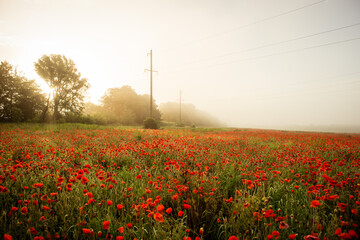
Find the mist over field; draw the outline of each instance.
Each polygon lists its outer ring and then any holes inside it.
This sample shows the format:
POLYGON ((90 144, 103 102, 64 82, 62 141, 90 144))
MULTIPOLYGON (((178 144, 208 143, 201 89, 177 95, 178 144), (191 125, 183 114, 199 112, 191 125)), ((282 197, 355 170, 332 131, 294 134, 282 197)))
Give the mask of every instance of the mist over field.
POLYGON ((360 2, 356 0, 306 0, 302 1, 288 0, 261 1, 241 0, 202 0, 198 1, 184 0, 169 1, 163 0, 146 1, 142 0, 129 1, 65 0, 0 0, 0 52, 2 89, 0 103, 0 118, 1 122, 16 121, 37 121, 83 122, 105 124, 141 124, 145 118, 150 116, 159 121, 198 126, 224 126, 229 127, 341 132, 360 132, 360 2), (54 71, 45 72, 51 62, 54 71), (127 86, 129 92, 118 93, 127 86), (110 101, 109 96, 119 100, 110 101), (66 83, 61 81, 66 78, 70 80, 66 83))

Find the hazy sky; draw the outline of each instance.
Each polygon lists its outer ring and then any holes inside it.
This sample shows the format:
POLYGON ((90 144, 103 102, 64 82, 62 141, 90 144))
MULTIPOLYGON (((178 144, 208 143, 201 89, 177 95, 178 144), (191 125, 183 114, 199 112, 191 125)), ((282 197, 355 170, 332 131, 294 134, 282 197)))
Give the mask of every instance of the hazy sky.
POLYGON ((148 51, 153 50, 153 67, 160 72, 154 75, 154 97, 157 103, 179 100, 179 90, 185 103, 192 103, 199 109, 210 113, 231 126, 244 127, 278 127, 282 125, 326 125, 337 124, 360 125, 360 0, 354 0, 117 0, 0 0, 0 61, 6 60, 17 67, 29 78, 34 79, 45 89, 45 84, 35 73, 33 63, 44 54, 63 54, 74 61, 82 75, 90 81, 89 100, 96 103, 108 88, 129 85, 140 94, 149 93, 149 73, 143 70, 149 67, 148 51))

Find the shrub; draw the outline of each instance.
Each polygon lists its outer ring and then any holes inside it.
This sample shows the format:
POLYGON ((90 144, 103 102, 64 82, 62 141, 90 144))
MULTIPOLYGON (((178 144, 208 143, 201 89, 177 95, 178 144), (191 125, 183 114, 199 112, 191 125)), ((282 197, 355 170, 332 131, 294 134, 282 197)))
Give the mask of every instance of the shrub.
POLYGON ((153 118, 147 117, 149 118, 146 118, 143 122, 145 130, 146 129, 159 129, 159 127, 155 119, 153 118))

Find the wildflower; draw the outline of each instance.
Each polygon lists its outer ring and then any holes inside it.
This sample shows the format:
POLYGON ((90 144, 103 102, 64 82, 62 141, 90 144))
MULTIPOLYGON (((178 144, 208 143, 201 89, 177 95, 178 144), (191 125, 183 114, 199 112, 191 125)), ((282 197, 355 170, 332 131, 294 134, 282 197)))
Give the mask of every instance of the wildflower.
POLYGON ((315 236, 311 235, 308 235, 304 237, 304 240, 319 240, 319 238, 315 236))
POLYGON ((356 209, 351 209, 351 213, 355 215, 358 215, 358 210, 356 209))
POLYGON ((291 234, 290 236, 289 234, 289 239, 291 240, 296 238, 296 234, 291 234))
POLYGON ((4 233, 3 239, 6 240, 12 240, 13 239, 11 235, 5 234, 4 233))
POLYGON ((277 231, 273 231, 272 234, 275 238, 276 240, 279 236, 279 232, 277 231))
POLYGON ((21 213, 25 215, 29 212, 28 211, 27 207, 22 207, 21 209, 21 213))
POLYGON ((336 235, 340 235, 342 232, 341 228, 337 228, 339 229, 336 229, 334 234, 336 235))
POLYGON ((188 204, 185 204, 183 205, 185 209, 190 209, 192 207, 188 204))
POLYGON ((157 210, 159 211, 157 212, 162 212, 164 210, 164 206, 162 205, 158 205, 157 210))
POLYGON ((172 198, 173 200, 177 200, 179 196, 180 195, 176 194, 172 196, 172 198))
POLYGON ((44 237, 40 236, 36 236, 35 238, 34 236, 34 240, 45 240, 44 237))
POLYGON ((236 236, 232 236, 227 240, 239 240, 236 236))
POLYGON ((159 213, 155 213, 153 216, 156 221, 160 222, 164 222, 164 220, 163 215, 159 213))
POLYGON ((170 214, 172 212, 172 208, 168 208, 166 211, 167 214, 170 214))
POLYGON ((121 210, 124 206, 120 204, 117 205, 117 210, 121 210))
POLYGON ((89 229, 83 228, 82 230, 84 234, 91 234, 91 230, 89 229))
POLYGON ((114 203, 110 200, 108 200, 107 203, 108 206, 110 206, 114 203))
POLYGON ((33 227, 30 227, 29 230, 31 234, 35 235, 39 232, 33 227))
POLYGON ((183 211, 179 211, 178 214, 179 217, 182 217, 184 213, 183 211))
POLYGON ((44 184, 42 183, 35 183, 35 185, 34 183, 32 187, 35 188, 39 188, 43 187, 44 184))
POLYGON ((281 229, 285 229, 289 228, 289 225, 283 221, 281 221, 280 224, 279 228, 281 229))
POLYGON ((359 239, 359 237, 357 233, 353 230, 349 230, 348 234, 353 238, 358 239, 359 239))
POLYGON ((103 228, 104 230, 108 230, 110 225, 110 222, 108 221, 103 221, 103 228))
POLYGON ((132 223, 129 223, 125 225, 130 229, 132 228, 133 224, 132 223))
POLYGON ((119 227, 118 230, 119 233, 123 233, 124 229, 123 227, 119 227))
POLYGON ((346 204, 342 203, 337 203, 337 205, 340 209, 345 210, 347 206, 346 204))
MULTIPOLYGON (((311 207, 315 208, 322 205, 321 204, 318 200, 313 200, 310 205, 311 207)), ((307 235, 310 236, 312 235, 307 235)))

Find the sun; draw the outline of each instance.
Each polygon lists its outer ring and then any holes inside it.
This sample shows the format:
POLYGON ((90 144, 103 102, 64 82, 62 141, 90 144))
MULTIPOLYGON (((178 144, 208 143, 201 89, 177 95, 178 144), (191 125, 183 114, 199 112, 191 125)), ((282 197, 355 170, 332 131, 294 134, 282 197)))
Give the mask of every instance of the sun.
POLYGON ((53 54, 62 54, 66 50, 63 45, 56 42, 53 42, 41 40, 30 40, 25 43, 26 45, 25 47, 27 51, 25 55, 21 64, 24 73, 25 73, 26 77, 36 82, 44 94, 48 96, 52 94, 52 90, 45 80, 39 77, 35 70, 34 63, 44 55, 53 54))

